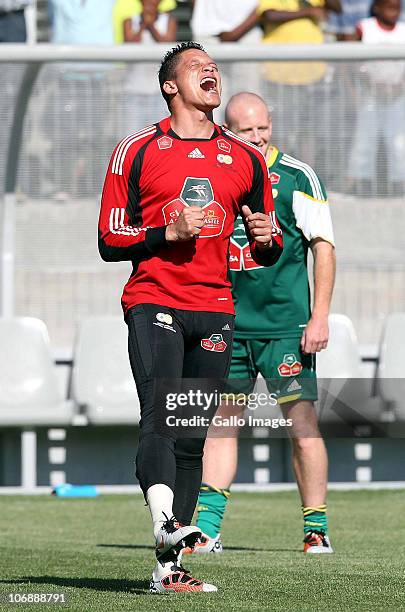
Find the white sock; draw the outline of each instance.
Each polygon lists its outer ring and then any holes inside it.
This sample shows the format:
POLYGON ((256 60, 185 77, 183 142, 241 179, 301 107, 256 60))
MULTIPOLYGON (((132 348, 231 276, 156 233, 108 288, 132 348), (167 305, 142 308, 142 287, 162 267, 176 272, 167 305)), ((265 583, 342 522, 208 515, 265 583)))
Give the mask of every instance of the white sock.
POLYGON ((167 485, 161 484, 155 484, 148 489, 146 493, 146 497, 150 510, 153 523, 153 530, 155 538, 156 538, 159 531, 165 521, 173 516, 173 499, 174 495, 172 490, 167 485))
POLYGON ((170 574, 174 571, 173 567, 179 564, 173 559, 169 561, 164 563, 158 561, 156 564, 153 573, 153 580, 157 581, 170 574))

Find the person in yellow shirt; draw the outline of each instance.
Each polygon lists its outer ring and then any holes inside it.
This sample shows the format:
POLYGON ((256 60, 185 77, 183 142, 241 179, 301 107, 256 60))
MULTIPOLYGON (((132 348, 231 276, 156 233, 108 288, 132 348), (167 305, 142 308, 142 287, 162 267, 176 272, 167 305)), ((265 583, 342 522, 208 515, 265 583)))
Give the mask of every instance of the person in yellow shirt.
MULTIPOLYGON (((337 12, 341 12, 340 0, 259 0, 258 13, 262 20, 264 31, 262 42, 272 44, 321 44, 324 40, 321 24, 325 17, 326 10, 331 10, 337 12)), ((324 76, 326 69, 325 64, 320 62, 290 63, 280 63, 276 62, 266 67, 267 79, 278 82, 292 84, 302 84, 316 81, 324 76)))
POLYGON ((261 0, 259 3, 258 12, 263 18, 264 31, 263 42, 282 43, 309 43, 318 44, 323 42, 323 35, 319 22, 324 18, 325 0, 307 0, 304 4, 297 0, 261 0))
MULTIPOLYGON (((114 6, 113 13, 114 37, 117 44, 153 45, 159 42, 175 42, 177 34, 177 22, 173 12, 177 4, 175 0, 117 0, 114 6)), ((155 77, 158 69, 157 65, 140 61, 135 61, 121 66, 118 74, 120 85, 120 124, 119 131, 122 136, 132 133, 146 124, 154 123, 161 116, 167 112, 155 77)))
POLYGON ((176 41, 176 20, 170 13, 176 8, 177 4, 176 0, 117 0, 114 6, 113 13, 114 40, 116 44, 121 44, 125 42, 144 42, 141 35, 146 31, 150 32, 151 37, 157 42, 176 41), (162 27, 156 27, 156 22, 164 15, 167 22, 166 31, 162 35, 162 27), (142 18, 142 27, 133 29, 132 24, 134 17, 142 18))
MULTIPOLYGON (((274 112, 280 131, 284 148, 290 151, 293 156, 306 159, 309 164, 316 167, 318 158, 322 155, 322 135, 327 127, 328 113, 323 102, 332 82, 325 62, 316 61, 294 62, 274 62, 265 62, 261 69, 262 79, 261 88, 263 98, 274 101, 274 112)), ((325 17, 327 10, 341 11, 340 0, 259 0, 258 11, 264 32, 262 42, 268 44, 322 44, 324 40, 321 24, 325 17)))

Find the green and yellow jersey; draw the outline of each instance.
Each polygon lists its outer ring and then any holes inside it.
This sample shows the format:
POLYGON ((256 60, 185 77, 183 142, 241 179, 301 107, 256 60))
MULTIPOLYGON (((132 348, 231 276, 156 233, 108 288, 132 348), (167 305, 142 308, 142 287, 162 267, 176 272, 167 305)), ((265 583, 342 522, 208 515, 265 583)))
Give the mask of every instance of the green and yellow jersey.
POLYGON ((311 239, 320 238, 334 244, 333 231, 327 195, 323 184, 310 166, 274 148, 268 163, 276 214, 283 232, 284 250, 277 264, 267 268, 258 266, 252 259, 248 242, 241 217, 237 218, 230 246, 230 276, 233 287, 232 291, 236 309, 235 339, 275 339, 300 337, 310 317, 310 296, 307 267, 307 254, 311 239))

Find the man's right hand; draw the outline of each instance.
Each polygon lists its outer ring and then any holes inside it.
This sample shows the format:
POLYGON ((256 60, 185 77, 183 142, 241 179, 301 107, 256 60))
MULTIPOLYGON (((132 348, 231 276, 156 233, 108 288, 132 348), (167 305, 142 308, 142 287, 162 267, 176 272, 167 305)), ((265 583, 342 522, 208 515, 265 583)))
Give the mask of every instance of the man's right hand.
POLYGON ((191 206, 183 209, 178 218, 174 223, 170 224, 166 227, 166 233, 165 235, 167 243, 188 241, 191 240, 199 235, 204 225, 204 212, 199 206, 191 206))

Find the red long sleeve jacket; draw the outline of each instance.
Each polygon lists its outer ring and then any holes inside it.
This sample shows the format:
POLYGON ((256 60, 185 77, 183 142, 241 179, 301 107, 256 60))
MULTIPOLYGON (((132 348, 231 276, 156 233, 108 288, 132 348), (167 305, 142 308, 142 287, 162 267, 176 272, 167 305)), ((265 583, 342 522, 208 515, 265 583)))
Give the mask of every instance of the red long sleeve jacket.
POLYGON ((258 149, 222 127, 214 125, 211 139, 181 139, 171 129, 169 117, 122 140, 113 152, 104 184, 99 222, 99 250, 102 258, 107 261, 131 260, 133 265, 133 271, 123 291, 122 303, 125 314, 132 306, 143 303, 153 303, 186 310, 234 313, 228 274, 229 242, 234 228, 234 220, 245 203, 253 211, 271 214, 273 221, 273 247, 260 252, 247 229, 248 238, 252 245, 252 256, 261 265, 268 266, 276 262, 282 253, 282 236, 276 221, 267 167, 263 156, 258 149), (193 205, 201 206, 205 213, 204 226, 198 238, 168 245, 165 239, 165 227, 176 220, 183 208, 193 205))

